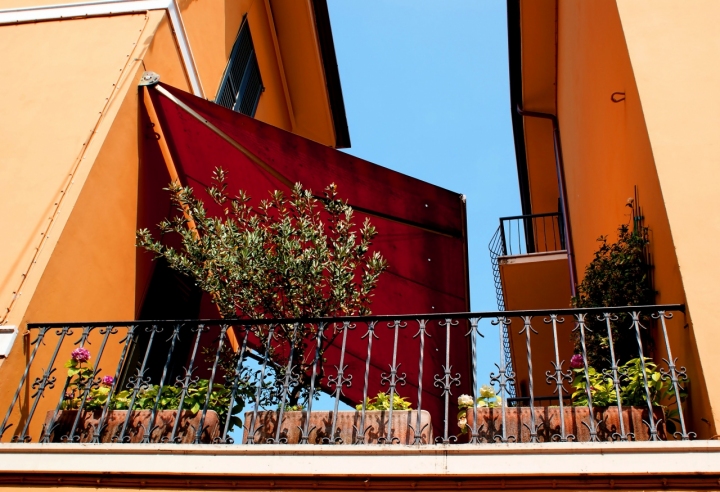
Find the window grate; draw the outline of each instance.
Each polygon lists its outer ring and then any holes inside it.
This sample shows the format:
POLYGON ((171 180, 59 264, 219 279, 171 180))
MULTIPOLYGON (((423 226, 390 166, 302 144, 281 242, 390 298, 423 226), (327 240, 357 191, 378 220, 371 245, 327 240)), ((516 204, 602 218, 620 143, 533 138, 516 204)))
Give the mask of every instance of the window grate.
POLYGON ((215 102, 220 105, 252 117, 255 113, 263 87, 249 26, 246 20, 242 25, 232 50, 215 102))

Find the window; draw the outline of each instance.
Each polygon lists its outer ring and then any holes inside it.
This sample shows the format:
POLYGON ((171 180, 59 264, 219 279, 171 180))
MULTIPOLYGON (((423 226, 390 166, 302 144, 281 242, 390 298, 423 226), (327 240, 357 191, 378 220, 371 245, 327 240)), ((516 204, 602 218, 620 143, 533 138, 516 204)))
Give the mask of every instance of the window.
POLYGON ((246 20, 241 27, 231 53, 215 102, 225 107, 252 117, 255 113, 260 96, 264 89, 260 75, 249 26, 246 20))

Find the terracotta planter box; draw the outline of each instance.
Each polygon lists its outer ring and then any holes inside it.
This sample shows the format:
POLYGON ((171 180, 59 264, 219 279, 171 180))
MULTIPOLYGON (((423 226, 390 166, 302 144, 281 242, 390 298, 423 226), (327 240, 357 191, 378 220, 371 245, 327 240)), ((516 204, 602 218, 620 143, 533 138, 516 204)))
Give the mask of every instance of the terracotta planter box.
MULTIPOLYGON (((161 410, 156 413, 154 425, 159 427, 152 432, 150 442, 164 442, 170 439, 177 414, 177 410, 161 410)), ((134 410, 131 415, 125 435, 130 438, 130 443, 140 443, 146 430, 150 424, 151 410, 134 410)), ((193 443, 196 431, 201 419, 202 412, 193 413, 187 410, 180 412, 180 421, 176 435, 180 443, 193 443)), ((92 412, 88 411, 83 411, 74 435, 79 438, 79 442, 91 442, 98 422, 101 416, 101 410, 92 412)), ((116 410, 108 412, 106 419, 106 426, 101 433, 100 440, 104 443, 115 442, 111 439, 120 433, 127 414, 127 410, 116 410)), ((51 436, 50 442, 62 442, 61 438, 70 433, 78 411, 74 410, 59 411, 56 421, 56 426, 51 436)), ((219 419, 216 412, 208 409, 204 423, 205 429, 201 436, 201 443, 211 443, 221 432, 219 419)), ((45 427, 49 424, 52 417, 52 411, 46 414, 45 427)))
MULTIPOLYGON (((333 411, 312 411, 309 429, 310 428, 308 442, 312 444, 323 444, 324 439, 340 438, 343 444, 353 444, 357 442, 361 418, 361 411, 338 411, 336 427, 340 429, 336 436, 332 435, 333 411)), ((417 414, 417 410, 394 410, 392 417, 393 438, 399 438, 399 444, 409 445, 414 443, 417 414)), ((389 411, 365 411, 365 428, 369 428, 365 434, 365 444, 377 444, 379 439, 385 437, 389 415, 389 411)), ((308 413, 301 411, 290 411, 283 414, 281 431, 288 444, 297 444, 300 440, 302 428, 303 430, 308 413)), ((275 440, 278 411, 261 411, 256 415, 254 443, 267 443, 268 439, 275 440)), ((421 438, 423 444, 433 443, 433 434, 430 414, 426 411, 421 411, 421 438)), ((246 412, 243 444, 247 441, 248 429, 251 424, 253 412, 246 412)))
MULTIPOLYGON (((590 430, 583 422, 589 424, 589 408, 568 406, 564 407, 565 433, 575 435, 575 442, 590 442, 590 430)), ((560 434, 560 408, 555 406, 548 407, 535 407, 535 425, 539 426, 537 433, 539 442, 551 442, 553 435, 560 434)), ((506 407, 507 436, 516 436, 516 442, 530 442, 530 407, 506 407)), ((502 408, 477 408, 479 438, 492 443, 496 435, 502 436, 502 408)), ((626 434, 633 433, 636 441, 646 441, 650 439, 648 426, 642 421, 648 421, 648 407, 624 407, 622 412, 626 434)), ((598 439, 602 441, 610 441, 615 433, 620 434, 620 421, 617 407, 594 407, 595 421, 601 421, 596 426, 598 439)), ((660 439, 666 440, 663 408, 657 407, 653 411, 660 439), (661 424, 657 424, 660 419, 664 420, 661 424)), ((471 432, 474 418, 473 409, 469 408, 467 412, 468 433, 471 432)))

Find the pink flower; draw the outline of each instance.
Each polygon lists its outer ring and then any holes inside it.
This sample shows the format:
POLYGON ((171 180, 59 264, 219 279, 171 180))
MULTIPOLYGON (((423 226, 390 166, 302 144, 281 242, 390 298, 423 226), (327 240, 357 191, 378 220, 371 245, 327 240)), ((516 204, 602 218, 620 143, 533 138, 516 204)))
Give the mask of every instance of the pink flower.
POLYGON ((574 354, 571 359, 570 362, 570 367, 574 369, 579 369, 584 367, 584 364, 582 355, 578 354, 574 354))
POLYGON ((101 380, 101 382, 103 385, 110 386, 112 385, 114 381, 114 377, 113 376, 105 375, 101 380))
POLYGON ((86 362, 90 359, 91 356, 90 351, 82 347, 79 347, 71 352, 71 358, 77 362, 81 363, 86 362))

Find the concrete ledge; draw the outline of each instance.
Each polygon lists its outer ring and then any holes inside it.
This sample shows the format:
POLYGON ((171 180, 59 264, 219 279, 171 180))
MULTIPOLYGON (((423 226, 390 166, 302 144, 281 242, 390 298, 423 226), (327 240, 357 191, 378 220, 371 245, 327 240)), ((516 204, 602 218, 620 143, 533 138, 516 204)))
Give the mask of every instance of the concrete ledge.
POLYGON ((79 475, 98 474, 105 476, 117 474, 151 476, 179 475, 185 477, 265 477, 346 478, 350 477, 423 478, 523 477, 602 476, 637 476, 720 475, 720 441, 694 441, 688 442, 563 443, 458 445, 417 447, 407 446, 260 445, 204 445, 54 444, 0 444, 0 474, 42 475, 47 474, 79 475))
POLYGON ((555 251, 535 253, 529 253, 518 255, 512 255, 500 256, 498 259, 499 264, 501 265, 547 261, 567 260, 567 253, 564 249, 563 250, 555 251))

